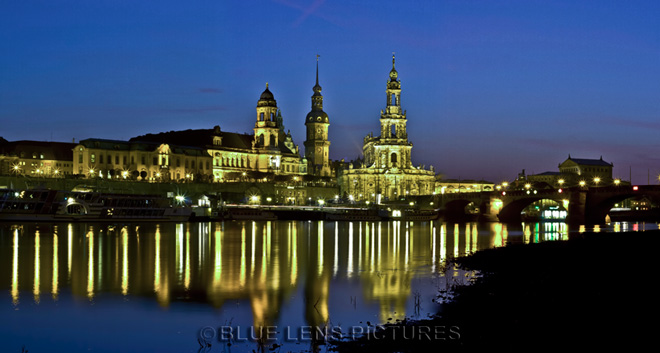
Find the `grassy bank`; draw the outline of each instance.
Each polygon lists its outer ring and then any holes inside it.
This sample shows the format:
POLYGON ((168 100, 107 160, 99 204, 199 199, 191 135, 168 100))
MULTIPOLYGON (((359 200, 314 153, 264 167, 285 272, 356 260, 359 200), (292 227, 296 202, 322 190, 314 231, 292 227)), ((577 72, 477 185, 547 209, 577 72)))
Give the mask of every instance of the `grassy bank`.
POLYGON ((580 349, 637 350, 654 341, 656 302, 657 253, 660 240, 660 231, 650 231, 638 233, 610 233, 582 234, 567 241, 549 242, 538 244, 514 245, 483 251, 456 261, 462 268, 481 271, 473 285, 455 288, 455 298, 446 304, 436 318, 387 326, 385 330, 361 340, 341 343, 335 348, 341 352, 401 352, 480 351, 496 349, 504 351, 527 351, 541 349, 580 349))

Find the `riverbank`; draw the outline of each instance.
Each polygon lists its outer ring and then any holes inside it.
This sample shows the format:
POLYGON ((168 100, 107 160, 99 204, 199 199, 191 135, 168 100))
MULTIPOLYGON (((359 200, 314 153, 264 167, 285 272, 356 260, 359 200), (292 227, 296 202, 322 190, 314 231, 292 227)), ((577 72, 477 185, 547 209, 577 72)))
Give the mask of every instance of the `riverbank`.
POLYGON ((622 349, 632 351, 646 347, 654 336, 652 331, 656 301, 655 289, 658 246, 660 242, 660 231, 621 233, 585 233, 571 237, 568 241, 546 242, 538 244, 521 244, 481 251, 471 256, 454 260, 461 268, 479 271, 480 275, 472 285, 454 288, 454 300, 445 304, 438 316, 428 320, 408 321, 388 326, 364 339, 341 343, 334 348, 341 352, 383 352, 460 351, 467 352, 489 350, 517 351, 543 349, 622 349))

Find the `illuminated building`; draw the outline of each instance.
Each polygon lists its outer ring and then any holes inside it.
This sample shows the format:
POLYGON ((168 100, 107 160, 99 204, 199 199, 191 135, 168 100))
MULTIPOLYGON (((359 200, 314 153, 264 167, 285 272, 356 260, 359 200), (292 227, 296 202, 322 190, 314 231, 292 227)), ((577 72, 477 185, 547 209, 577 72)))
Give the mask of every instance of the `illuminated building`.
POLYGON ((322 88, 319 84, 318 75, 318 56, 317 56, 316 79, 316 83, 313 89, 314 93, 311 98, 312 100, 312 108, 305 118, 306 131, 305 152, 305 156, 308 162, 308 170, 310 174, 317 176, 331 176, 331 170, 329 162, 329 150, 330 142, 328 139, 329 119, 328 114, 323 111, 323 97, 321 93, 322 88))
POLYGON ((216 126, 212 129, 205 129, 174 131, 140 136, 130 139, 136 142, 168 143, 183 146, 192 146, 205 150, 207 155, 212 159, 212 169, 213 181, 257 179, 264 178, 268 175, 288 175, 293 176, 307 174, 307 162, 300 157, 298 146, 294 144, 290 132, 284 132, 283 118, 272 93, 269 89, 267 84, 257 103, 256 112, 256 120, 253 130, 253 134, 241 134, 222 131, 220 127, 216 126))
POLYGON ((571 158, 569 154, 568 159, 559 165, 559 171, 565 178, 567 185, 571 185, 578 184, 580 180, 584 180, 589 184, 596 184, 607 185, 612 184, 613 179, 612 174, 613 164, 603 161, 602 157, 599 159, 579 159, 571 158))
POLYGON ((18 141, 8 142, 4 139, 3 143, 0 143, 0 173, 6 175, 27 175, 36 177, 40 176, 45 177, 55 177, 69 175, 73 173, 72 150, 76 143, 49 142, 33 141, 18 141))
POLYGON ((182 147, 173 145, 148 142, 93 139, 81 140, 73 149, 73 170, 78 174, 90 177, 158 181, 208 179, 211 174, 211 158, 203 149, 192 147, 182 147))
POLYGON ((587 186, 598 186, 611 185, 615 182, 612 176, 613 164, 607 162, 602 159, 591 159, 573 158, 569 155, 567 159, 558 166, 559 172, 550 171, 538 174, 525 176, 524 172, 518 177, 526 183, 532 183, 538 187, 544 185, 550 187, 570 187, 580 185, 580 182, 587 186))
POLYGON ((413 167, 411 155, 412 144, 408 139, 406 128, 406 112, 402 111, 400 98, 401 92, 401 86, 395 66, 395 59, 393 55, 392 65, 386 89, 387 102, 385 111, 381 111, 380 123, 381 127, 381 135, 375 138, 372 133, 364 137, 363 154, 363 159, 357 166, 352 163, 339 173, 338 177, 341 193, 358 200, 378 200, 379 196, 392 199, 409 195, 428 195, 433 193, 435 180, 433 169, 427 170, 422 167, 413 167))

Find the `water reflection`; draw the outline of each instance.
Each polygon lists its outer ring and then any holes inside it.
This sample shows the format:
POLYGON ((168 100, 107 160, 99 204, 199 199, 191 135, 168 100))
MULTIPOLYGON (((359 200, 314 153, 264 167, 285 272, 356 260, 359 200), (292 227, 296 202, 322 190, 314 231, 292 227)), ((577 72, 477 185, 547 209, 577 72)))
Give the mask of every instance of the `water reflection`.
MULTIPOLYGON (((389 222, 312 222, 286 221, 265 222, 248 221, 242 222, 132 225, 72 224, 55 226, 26 224, 18 226, 0 225, 0 280, 0 288, 7 288, 14 306, 22 306, 21 297, 31 295, 35 304, 48 300, 41 294, 50 292, 55 302, 65 293, 93 302, 103 293, 114 293, 120 296, 153 298, 165 310, 173 301, 206 303, 218 310, 238 301, 254 327, 275 325, 291 312, 302 313, 306 325, 323 328, 334 316, 351 315, 356 321, 363 319, 374 306, 379 322, 403 318, 412 314, 412 296, 422 290, 429 299, 436 295, 437 289, 463 276, 458 270, 444 266, 449 258, 466 255, 482 249, 503 246, 509 242, 533 243, 568 239, 569 231, 564 223, 526 223, 516 226, 497 223, 389 222), (428 279, 434 283, 423 289, 416 279, 428 279), (348 290, 350 283, 357 283, 358 293, 348 290), (59 232, 66 228, 66 238, 59 232), (302 300, 290 300, 302 295, 302 300)), ((657 229, 657 224, 615 223, 607 226, 578 230, 617 231, 657 229)))

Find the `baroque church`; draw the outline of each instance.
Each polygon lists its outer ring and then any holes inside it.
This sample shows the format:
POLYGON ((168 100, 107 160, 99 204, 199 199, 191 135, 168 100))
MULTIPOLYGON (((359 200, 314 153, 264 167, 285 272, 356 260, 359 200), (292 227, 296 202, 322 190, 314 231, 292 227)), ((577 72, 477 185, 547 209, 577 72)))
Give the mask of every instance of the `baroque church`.
POLYGON ((297 181, 308 175, 331 178, 335 174, 329 162, 328 115, 323 110, 323 98, 318 79, 318 60, 317 56, 316 79, 312 97, 312 108, 305 120, 307 131, 305 145, 305 157, 301 157, 300 152, 289 131, 285 132, 283 118, 273 94, 267 84, 257 103, 253 134, 244 134, 222 131, 219 125, 209 129, 194 129, 142 135, 126 141, 99 139, 83 139, 74 149, 73 173, 97 177, 124 178, 153 181, 202 181, 213 182, 236 181, 297 181))
POLYGON ((380 127, 380 136, 374 137, 372 132, 364 138, 363 151, 363 159, 357 163, 352 163, 338 173, 338 181, 342 195, 355 200, 377 202, 397 199, 408 196, 433 194, 436 177, 432 166, 430 170, 413 166, 411 154, 413 145, 408 139, 406 129, 407 117, 401 106, 401 85, 395 65, 395 58, 393 54, 392 61, 392 66, 386 88, 386 110, 381 110, 380 127))

